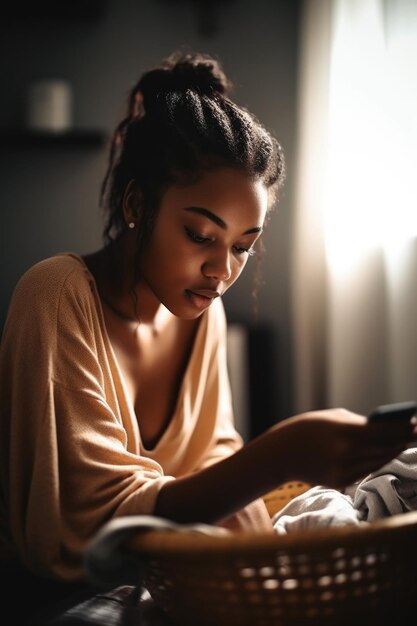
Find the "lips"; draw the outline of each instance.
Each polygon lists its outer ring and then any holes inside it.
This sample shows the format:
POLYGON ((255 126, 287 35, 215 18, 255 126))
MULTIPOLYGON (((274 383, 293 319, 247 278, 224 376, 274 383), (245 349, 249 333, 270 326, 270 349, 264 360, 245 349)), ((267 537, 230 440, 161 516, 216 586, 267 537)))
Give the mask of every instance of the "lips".
POLYGON ((200 296, 211 299, 213 299, 220 296, 220 293, 215 290, 203 289, 195 289, 191 290, 187 290, 187 292, 200 296))
POLYGON ((195 307, 201 310, 207 308, 212 302, 215 298, 220 296, 220 293, 214 290, 201 289, 191 290, 187 289, 186 292, 187 296, 195 307))

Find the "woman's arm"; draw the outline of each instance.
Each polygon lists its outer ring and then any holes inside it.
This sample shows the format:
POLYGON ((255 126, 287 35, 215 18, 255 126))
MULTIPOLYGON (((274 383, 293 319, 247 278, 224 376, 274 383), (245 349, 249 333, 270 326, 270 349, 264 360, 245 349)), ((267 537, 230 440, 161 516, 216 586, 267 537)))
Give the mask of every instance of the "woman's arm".
POLYGON ((413 436, 413 427, 408 424, 369 424, 365 417, 342 409, 336 409, 303 414, 283 421, 247 444, 234 454, 201 471, 166 484, 160 489, 153 514, 182 522, 218 523, 274 488, 281 483, 296 479, 311 484, 321 484, 340 489, 383 465, 402 451, 413 436))

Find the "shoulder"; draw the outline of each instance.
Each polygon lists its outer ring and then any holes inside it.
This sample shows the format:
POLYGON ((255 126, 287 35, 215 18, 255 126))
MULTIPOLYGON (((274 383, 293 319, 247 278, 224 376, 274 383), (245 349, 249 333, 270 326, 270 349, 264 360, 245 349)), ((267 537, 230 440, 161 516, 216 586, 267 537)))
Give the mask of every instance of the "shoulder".
POLYGON ((36 263, 31 267, 22 275, 17 284, 17 288, 45 289, 54 289, 59 288, 69 280, 73 279, 79 280, 81 276, 87 277, 89 273, 81 258, 77 254, 63 253, 45 259, 36 263))
POLYGON ((38 305, 43 308, 53 302, 58 303, 63 293, 72 294, 88 294, 91 290, 90 284, 92 279, 91 275, 80 257, 71 253, 62 253, 45 259, 36 263, 23 274, 16 285, 12 298, 11 304, 18 307, 34 307, 38 305))
POLYGON ((60 253, 40 261, 31 266, 22 276, 19 282, 23 282, 32 281, 44 283, 61 279, 65 280, 68 275, 74 272, 82 272, 87 269, 80 256, 72 253, 60 253))

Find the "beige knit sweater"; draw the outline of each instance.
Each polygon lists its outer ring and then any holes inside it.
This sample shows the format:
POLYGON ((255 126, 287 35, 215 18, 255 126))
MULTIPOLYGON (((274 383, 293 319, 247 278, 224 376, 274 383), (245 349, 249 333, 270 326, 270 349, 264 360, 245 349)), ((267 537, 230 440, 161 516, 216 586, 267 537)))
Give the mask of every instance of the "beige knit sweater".
POLYGON ((180 390, 174 416, 154 450, 144 449, 134 411, 128 398, 108 336, 94 279, 79 256, 67 252, 44 260, 27 271, 20 280, 13 295, 1 344, 0 361, 0 554, 19 558, 35 572, 73 581, 82 576, 82 555, 86 544, 103 523, 116 516, 152 513, 158 492, 164 483, 208 465, 238 449, 243 444, 233 425, 225 349, 226 321, 221 300, 217 299, 203 315, 180 390))

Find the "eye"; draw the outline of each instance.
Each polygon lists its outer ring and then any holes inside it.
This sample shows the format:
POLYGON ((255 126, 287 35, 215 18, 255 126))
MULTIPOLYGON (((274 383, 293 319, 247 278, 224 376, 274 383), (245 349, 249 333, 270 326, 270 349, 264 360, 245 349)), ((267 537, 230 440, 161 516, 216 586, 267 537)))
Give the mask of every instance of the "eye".
POLYGON ((234 246, 234 249, 236 253, 240 255, 245 253, 249 255, 247 256, 251 256, 255 255, 255 250, 253 247, 247 248, 242 247, 238 246, 234 246))
POLYGON ((184 227, 187 235, 189 239, 195 243, 199 244, 203 244, 211 240, 210 239, 210 238, 202 236, 187 227, 184 227))

